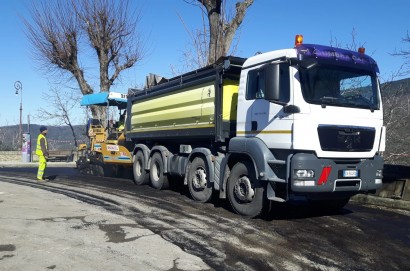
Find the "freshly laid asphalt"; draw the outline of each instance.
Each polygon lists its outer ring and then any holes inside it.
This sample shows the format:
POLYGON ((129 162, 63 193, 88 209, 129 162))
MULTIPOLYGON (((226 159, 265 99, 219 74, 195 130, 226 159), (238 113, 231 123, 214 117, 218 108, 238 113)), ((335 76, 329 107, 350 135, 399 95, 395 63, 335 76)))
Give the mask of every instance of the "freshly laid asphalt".
MULTIPOLYGON (((351 198, 351 201, 356 202, 363 204, 368 204, 386 207, 389 208, 397 209, 410 210, 410 201, 408 201, 397 199, 384 198, 376 196, 370 194, 364 195, 366 194, 360 194, 351 198)), ((38 163, 34 162, 0 162, 0 168, 5 167, 38 167, 38 163)), ((50 167, 69 167, 76 168, 76 163, 74 162, 49 162, 47 166, 50 167)))
MULTIPOLYGON (((36 180, 28 180, 34 183, 33 187, 20 185, 7 181, 7 177, 0 177, 0 270, 45 270, 49 269, 64 270, 208 270, 212 269, 199 258, 182 250, 151 231, 124 217, 110 213, 102 208, 79 201, 60 194, 56 194, 42 189, 36 189, 36 180), (116 237, 107 231, 107 228, 115 229, 116 237)), ((369 195, 357 195, 351 199, 356 202, 406 210, 410 210, 410 202, 401 200, 383 198, 369 195)), ((0 162, 0 167, 37 167, 37 163, 7 162, 0 162)), ((74 162, 55 162, 48 163, 48 167, 76 167, 74 162)))

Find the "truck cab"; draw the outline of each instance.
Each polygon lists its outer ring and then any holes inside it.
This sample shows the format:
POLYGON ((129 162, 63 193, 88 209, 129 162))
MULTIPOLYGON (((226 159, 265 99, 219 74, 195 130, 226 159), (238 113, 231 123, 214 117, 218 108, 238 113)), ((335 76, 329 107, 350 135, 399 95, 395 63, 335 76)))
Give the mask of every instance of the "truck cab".
MULTIPOLYGON (((351 196, 360 192, 374 191, 382 185, 383 160, 380 156, 385 147, 385 131, 379 83, 377 75, 379 71, 376 62, 364 53, 363 47, 357 52, 332 47, 309 44, 303 44, 301 37, 297 37, 295 48, 275 51, 251 57, 243 64, 238 95, 237 126, 237 136, 230 141, 230 149, 232 153, 248 154, 254 166, 257 179, 268 182, 268 198, 275 201, 304 200, 341 205, 346 204, 351 196)), ((249 180, 249 185, 245 182, 242 190, 236 189, 236 198, 246 197, 246 188, 253 185, 249 180)))

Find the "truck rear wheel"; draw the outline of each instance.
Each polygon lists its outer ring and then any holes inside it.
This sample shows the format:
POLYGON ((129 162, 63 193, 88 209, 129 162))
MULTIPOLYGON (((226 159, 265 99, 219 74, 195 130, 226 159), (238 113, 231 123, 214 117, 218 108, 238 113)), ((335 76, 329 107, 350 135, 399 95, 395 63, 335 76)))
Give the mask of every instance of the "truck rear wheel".
POLYGON ((153 187, 159 190, 163 189, 167 189, 169 186, 168 176, 164 174, 164 165, 161 154, 159 153, 154 153, 151 159, 150 170, 150 174, 149 174, 152 187, 153 187))
POLYGON ((211 200, 213 191, 212 186, 208 179, 209 178, 206 164, 204 160, 200 157, 196 157, 191 163, 187 178, 188 178, 188 185, 190 193, 193 199, 200 202, 208 202, 211 200))
POLYGON ((144 156, 142 151, 138 151, 135 156, 133 164, 133 173, 134 179, 133 177, 134 182, 136 185, 140 185, 147 184, 149 181, 149 175, 147 171, 145 169, 145 161, 144 156))
POLYGON ((265 203, 265 197, 264 199, 265 190, 263 185, 255 179, 255 174, 254 169, 250 162, 246 161, 244 162, 239 162, 235 164, 231 171, 228 181, 227 185, 228 195, 229 200, 234 211, 243 216, 254 218, 261 214, 265 203))

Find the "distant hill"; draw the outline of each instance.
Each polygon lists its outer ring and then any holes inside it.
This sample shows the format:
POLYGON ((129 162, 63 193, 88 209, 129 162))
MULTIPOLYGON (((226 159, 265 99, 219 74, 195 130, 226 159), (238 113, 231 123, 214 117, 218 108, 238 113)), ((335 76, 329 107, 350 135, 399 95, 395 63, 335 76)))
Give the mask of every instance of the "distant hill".
MULTIPOLYGON (((47 126, 48 130, 47 136, 49 148, 51 150, 71 150, 75 148, 75 146, 73 134, 69 126, 47 126)), ((13 125, 11 126, 6 126, 0 127, 0 151, 19 150, 18 141, 19 125, 13 125)), ((78 144, 83 143, 87 143, 88 139, 85 134, 85 125, 73 125, 78 144)), ((30 134, 32 145, 32 149, 35 148, 40 126, 42 125, 32 124, 30 126, 30 134)), ((28 125, 23 123, 22 128, 23 133, 28 132, 28 125)))
POLYGON ((406 96, 410 95, 410 78, 405 78, 407 79, 402 79, 400 80, 383 83, 381 84, 382 96, 387 99, 390 95, 394 94, 398 91, 400 91, 406 96))

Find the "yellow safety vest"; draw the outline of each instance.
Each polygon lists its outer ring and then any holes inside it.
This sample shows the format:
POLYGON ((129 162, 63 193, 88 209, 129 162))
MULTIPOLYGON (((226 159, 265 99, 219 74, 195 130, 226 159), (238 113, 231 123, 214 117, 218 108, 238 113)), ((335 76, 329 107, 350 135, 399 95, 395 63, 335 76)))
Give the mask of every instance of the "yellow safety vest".
POLYGON ((124 129, 125 128, 123 123, 120 123, 119 128, 118 126, 118 131, 123 131, 124 129))
POLYGON ((36 153, 36 155, 40 156, 44 156, 43 152, 42 152, 40 140, 43 138, 44 138, 45 142, 45 146, 47 150, 48 148, 47 141, 46 137, 42 134, 40 133, 37 140, 36 153))

